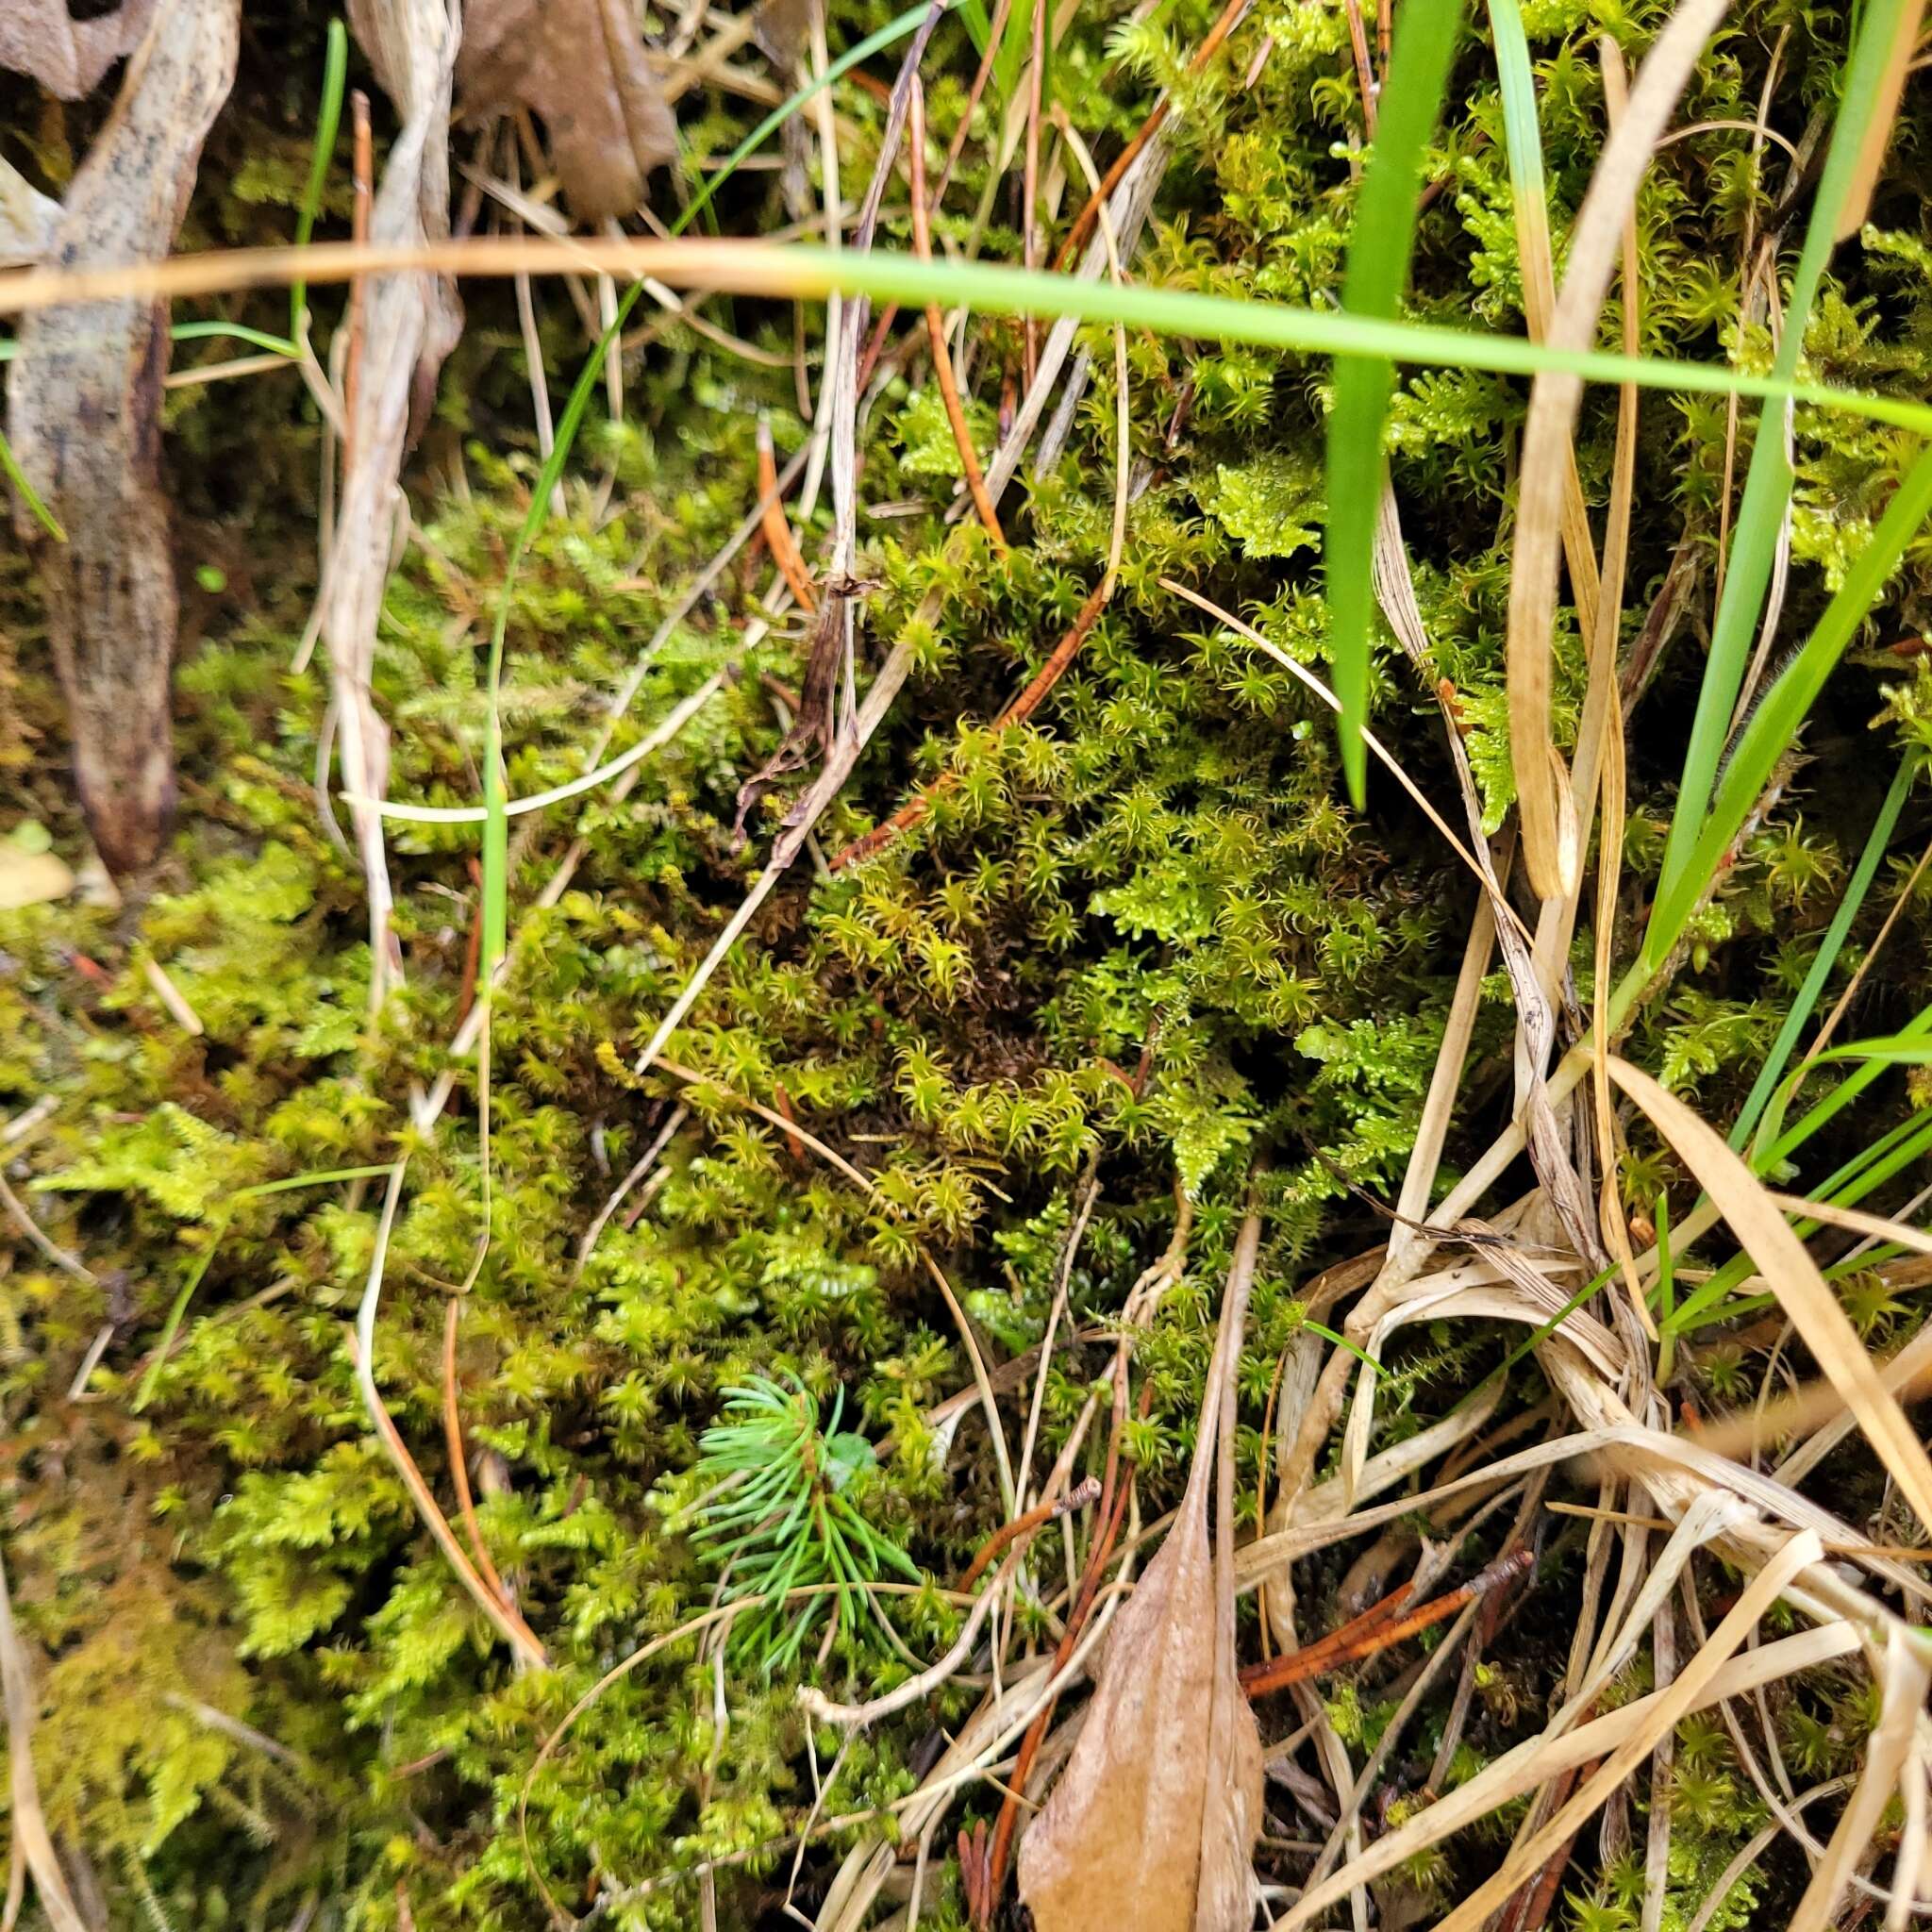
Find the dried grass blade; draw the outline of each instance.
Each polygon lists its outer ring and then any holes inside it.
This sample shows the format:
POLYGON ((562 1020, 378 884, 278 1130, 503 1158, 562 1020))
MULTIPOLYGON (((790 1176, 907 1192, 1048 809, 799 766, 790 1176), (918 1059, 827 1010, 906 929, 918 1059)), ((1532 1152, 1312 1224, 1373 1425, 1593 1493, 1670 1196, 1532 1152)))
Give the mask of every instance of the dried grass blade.
POLYGON ((1883 1704, 1880 1721, 1868 1738, 1863 1771, 1791 1919, 1788 1932, 1824 1932, 1833 1922, 1855 1868, 1871 1851, 1882 1815, 1902 1777, 1917 1771, 1908 1762, 1932 1680, 1932 1646, 1925 1638, 1895 1624, 1888 1632, 1882 1678, 1883 1704))
MULTIPOLYGON (((1490 0, 1489 9, 1502 100, 1525 319, 1532 341, 1546 340, 1557 295, 1534 78, 1518 0, 1490 0)), ((1560 529, 1579 621, 1586 637, 1594 635, 1599 590, 1598 570, 1573 446, 1565 455, 1560 529)))
MULTIPOLYGON (((1372 1842, 1356 1867, 1315 1883, 1276 1924, 1274 1932, 1302 1932, 1357 1884, 1370 1882, 1526 1791, 1621 1747, 1634 1736, 1654 1734, 1660 1692, 1654 1692, 1563 1735, 1544 1734, 1524 1741, 1491 1761, 1475 1776, 1372 1842)), ((1857 1651, 1859 1639, 1850 1624, 1840 1622, 1761 1645, 1725 1662, 1675 1715, 1681 1716, 1857 1651)))
POLYGON ((1734 1607, 1668 1689, 1644 1701, 1651 1706, 1644 1721, 1603 1762, 1541 1830, 1514 1849, 1500 1870, 1439 1923, 1435 1932, 1474 1932, 1492 1912, 1602 1806, 1681 1717, 1689 1713, 1721 1669, 1745 1641, 1783 1589, 1804 1569, 1823 1559, 1823 1545, 1815 1531, 1806 1530, 1791 1538, 1745 1588, 1734 1607))
MULTIPOLYGON (((1581 396, 1581 384, 1569 375, 1552 375, 1537 379, 1524 429, 1507 640, 1510 730, 1525 860, 1532 885, 1542 899, 1559 898, 1573 891, 1581 859, 1574 842, 1565 850, 1558 801, 1560 760, 1550 732, 1550 669, 1564 465, 1581 396)), ((1685 0, 1653 44, 1638 75, 1626 112, 1607 141, 1574 225, 1561 291, 1550 322, 1549 347, 1583 347, 1592 341, 1625 223, 1652 153, 1705 45, 1725 10, 1726 0, 1685 0)))
POLYGON ((1715 1202, 1757 1264, 1821 1368, 1848 1407, 1923 1524, 1932 1531, 1932 1459, 1901 1410, 1817 1266, 1762 1184, 1706 1123, 1649 1075, 1614 1055, 1609 1062, 1610 1076, 1650 1119, 1715 1202))
POLYGON ((11 1825, 16 1857, 23 1857, 34 1878, 44 1913, 54 1932, 91 1932, 71 1892, 48 1832, 39 1792, 31 1750, 37 1706, 28 1658, 15 1624, 4 1561, 0 1559, 0 1688, 4 1688, 10 1770, 11 1825))
POLYGON ((1235 1245, 1189 1488, 1166 1540, 1117 1621, 1079 1739, 1051 1799, 1020 1842, 1020 1892, 1041 1932, 1244 1932, 1253 1917, 1252 1849, 1262 1825, 1261 1756, 1257 1726, 1237 1679, 1234 1656, 1233 1434, 1240 1346, 1258 1251, 1261 1215, 1251 1208, 1235 1245), (1216 1493, 1214 1532, 1208 1520, 1210 1488, 1216 1493))

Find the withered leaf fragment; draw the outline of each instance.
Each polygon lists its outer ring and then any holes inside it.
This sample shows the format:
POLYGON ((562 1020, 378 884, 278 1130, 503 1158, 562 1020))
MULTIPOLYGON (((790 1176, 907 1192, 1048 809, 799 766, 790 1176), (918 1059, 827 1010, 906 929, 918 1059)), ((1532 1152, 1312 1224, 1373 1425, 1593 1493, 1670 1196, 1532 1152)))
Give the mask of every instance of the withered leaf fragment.
POLYGON ((1259 1215, 1250 1211, 1237 1242, 1187 1491, 1167 1539, 1115 1621, 1094 1694, 1074 1749, 1045 1807, 1020 1841, 1018 1888, 1039 1932, 1245 1932, 1253 1918, 1252 1852, 1262 1823, 1262 1762, 1257 1725, 1236 1675, 1233 1586, 1233 1383, 1259 1240, 1259 1215), (1208 1519, 1210 1487, 1216 1492, 1212 1539, 1208 1519))
MULTIPOLYGON (((112 873, 128 874, 158 854, 174 792, 169 688, 178 610, 159 470, 161 390, 169 354, 167 304, 129 298, 51 308, 23 317, 8 382, 8 432, 21 468, 67 532, 67 542, 56 542, 20 502, 14 517, 42 578, 52 649, 69 705, 77 790, 98 849, 112 873)), ((74 178, 44 251, 48 266, 78 268, 157 260, 168 254, 190 195, 204 138, 234 79, 241 0, 177 0, 162 9, 130 60, 116 105, 74 178)))
POLYGON ((581 223, 591 224, 631 213, 642 200, 646 175, 676 155, 675 120, 646 59, 634 10, 627 0, 474 0, 465 9, 457 79, 465 115, 522 106, 541 117, 549 136, 551 154, 572 211, 581 223))
POLYGON ((86 19, 76 17, 67 0, 5 0, 0 6, 0 67, 29 75, 50 92, 71 101, 93 91, 112 64, 140 45, 156 9, 157 0, 125 0, 86 19))
MULTIPOLYGON (((441 364, 460 336, 463 311, 449 278, 417 272, 371 277, 365 292, 363 350, 347 426, 347 449, 334 538, 321 595, 321 632, 328 654, 338 722, 337 752, 370 901, 373 997, 379 1000, 401 972, 401 956, 390 925, 392 904, 379 808, 388 780, 389 735, 373 692, 377 625, 402 501, 399 478, 412 423, 426 412, 441 364)), ((448 128, 458 27, 443 0, 349 0, 350 24, 391 101, 401 125, 389 152, 370 218, 370 241, 377 246, 414 246, 448 238, 448 128)))

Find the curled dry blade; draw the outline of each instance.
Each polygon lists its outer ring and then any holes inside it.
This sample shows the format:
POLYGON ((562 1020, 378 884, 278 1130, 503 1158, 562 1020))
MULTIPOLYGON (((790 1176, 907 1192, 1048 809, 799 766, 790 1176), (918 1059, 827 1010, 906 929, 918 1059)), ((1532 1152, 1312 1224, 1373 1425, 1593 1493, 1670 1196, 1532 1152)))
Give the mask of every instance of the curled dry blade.
POLYGON ((1252 1852, 1263 1819, 1259 1733, 1236 1673, 1233 1582, 1233 1440, 1235 1374, 1258 1245, 1259 1214, 1250 1211, 1236 1244, 1188 1488, 1168 1537, 1118 1618, 1078 1740, 1052 1797, 1020 1843, 1019 1889, 1040 1932, 1241 1932, 1253 1918, 1252 1852), (1209 1487, 1216 1492, 1210 1539, 1209 1487))
MULTIPOLYGON (((401 503, 398 479, 412 425, 425 416, 440 367, 460 334, 462 311, 450 280, 420 273, 375 277, 367 291, 363 355, 350 411, 341 505, 322 593, 322 631, 328 653, 339 721, 339 754, 344 789, 359 802, 381 798, 388 779, 388 731, 372 693, 377 623, 401 503)), ((401 119, 371 214, 370 238, 375 245, 409 245, 448 238, 448 129, 457 25, 442 0, 349 0, 350 24, 401 119)), ((391 902, 379 812, 369 803, 351 806, 370 901, 375 990, 380 993, 401 968, 389 925, 391 902)))
MULTIPOLYGON (((169 684, 178 612, 159 463, 161 391, 169 355, 167 304, 129 298, 56 308, 23 318, 8 384, 8 430, 21 468, 68 535, 59 543, 17 502, 16 526, 32 552, 43 589, 50 641, 69 707, 77 790, 97 846, 109 869, 122 875, 145 866, 158 854, 174 793, 169 684)), ((75 175, 45 242, 45 258, 66 269, 157 260, 168 254, 190 195, 204 139, 234 79, 241 0, 187 0, 160 9, 130 61, 113 111, 75 175)), ((0 58, 11 62, 11 40, 0 31, 0 58)))

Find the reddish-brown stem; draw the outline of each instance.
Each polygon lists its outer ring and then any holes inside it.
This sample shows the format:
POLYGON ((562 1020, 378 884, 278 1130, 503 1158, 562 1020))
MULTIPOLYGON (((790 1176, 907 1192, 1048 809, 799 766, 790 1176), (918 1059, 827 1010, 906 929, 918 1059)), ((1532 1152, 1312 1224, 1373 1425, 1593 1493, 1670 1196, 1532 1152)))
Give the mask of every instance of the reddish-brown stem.
POLYGON ((970 1591, 974 1582, 999 1555, 1017 1540, 1032 1533, 1049 1521, 1097 1500, 1103 1491, 1100 1478, 1090 1476, 1065 1495, 1045 1500, 992 1532, 974 1558, 958 1586, 960 1592, 970 1591))
POLYGON ((1459 1612, 1467 1605, 1503 1586, 1526 1570, 1535 1558, 1529 1550, 1518 1548, 1484 1570, 1469 1584, 1409 1610, 1402 1610, 1411 1586, 1405 1585, 1364 1613, 1315 1643, 1241 1672, 1241 1689, 1252 1699, 1356 1663, 1459 1612))
MULTIPOLYGON (((994 730, 1004 730, 1026 721, 1068 668, 1110 594, 1113 581, 1109 574, 1090 595, 1072 626, 1028 685, 994 721, 994 730)), ((898 837, 922 823, 930 812, 932 800, 958 787, 957 774, 947 772, 911 798, 882 824, 842 848, 828 861, 833 872, 872 858, 898 837)))
POLYGON ((794 541, 779 494, 774 451, 769 425, 761 417, 757 431, 758 486, 762 508, 760 530, 768 549, 800 606, 808 612, 816 612, 817 601, 809 572, 794 541))
MULTIPOLYGON (((1574 1832, 1550 1855, 1534 1880, 1516 1890, 1499 1916, 1497 1932, 1539 1932, 1549 1917, 1578 1835, 1574 1832)), ((1591 1775, 1601 1763, 1601 1759, 1563 1773, 1552 1790, 1551 1811, 1559 1810, 1568 1800, 1577 1782, 1591 1775)))
MULTIPOLYGON (((992 16, 988 38, 962 112, 949 145, 945 160, 928 204, 928 219, 938 214, 966 141, 974 116, 991 75, 1010 9, 1011 0, 999 0, 992 16)), ((899 308, 896 303, 889 303, 881 312, 862 359, 857 384, 859 392, 865 392, 899 308)))
MULTIPOLYGON (((1091 238, 1100 208, 1168 116, 1171 99, 1163 94, 1139 130, 1109 167, 1081 210, 1055 259, 1056 271, 1062 271, 1091 238)), ((1230 35, 1251 0, 1230 0, 1190 62, 1190 74, 1200 73, 1230 35)))
POLYGON ((1360 0, 1346 0, 1345 11, 1360 96, 1365 135, 1373 141, 1375 131, 1376 108, 1375 84, 1362 8, 1360 0))
MULTIPOLYGON (((944 318, 937 302, 926 305, 925 319, 934 371, 975 509, 996 549, 1004 553, 1008 547, 988 490, 965 416, 945 337, 944 318)), ((932 253, 924 166, 924 132, 922 85, 915 75, 910 84, 910 114, 911 201, 915 253, 921 260, 929 260, 932 253)))
POLYGON ((442 1361, 443 1386, 443 1417, 447 1450, 464 1531, 478 1570, 488 1586, 508 1607, 515 1604, 494 1565, 481 1533, 469 1477, 460 1423, 457 1381, 457 1344, 459 1317, 459 1300, 453 1296, 447 1304, 442 1361))
POLYGON ((466 1020, 474 1004, 480 959, 480 946, 482 928, 481 894, 482 881, 480 865, 472 858, 467 868, 478 896, 473 908, 457 1013, 457 1021, 458 1027, 466 1020))

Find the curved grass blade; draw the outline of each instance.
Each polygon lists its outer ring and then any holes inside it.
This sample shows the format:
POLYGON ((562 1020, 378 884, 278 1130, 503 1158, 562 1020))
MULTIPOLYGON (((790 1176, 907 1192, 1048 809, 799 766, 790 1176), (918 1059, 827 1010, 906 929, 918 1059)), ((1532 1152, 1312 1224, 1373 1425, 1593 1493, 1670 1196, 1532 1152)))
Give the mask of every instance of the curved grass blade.
MULTIPOLYGON (((295 245, 301 249, 308 244, 320 208, 323 192, 338 137, 346 74, 346 33, 342 22, 337 18, 328 22, 321 107, 311 153, 309 170, 299 208, 295 232, 295 245)), ((302 339, 307 310, 307 283, 298 279, 290 288, 290 336, 291 343, 302 339)))
POLYGON ((172 1303, 150 1361, 131 1406, 137 1413, 145 1408, 151 1398, 157 1379, 169 1356, 193 1293, 208 1272, 233 1218, 234 1211, 242 1203, 306 1187, 387 1175, 391 1170, 389 1164, 308 1173, 242 1190, 229 1198, 214 1226, 208 1242, 172 1303))
MULTIPOLYGON (((1707 885, 1729 860, 1729 850, 1776 763, 1790 746, 1824 681, 1868 615, 1907 544, 1932 511, 1932 447, 1923 451, 1900 483, 1879 525, 1850 569, 1802 650, 1768 691, 1747 723, 1718 782, 1715 798, 1694 843, 1660 882, 1637 970, 1641 985, 1662 966, 1707 885)), ((1676 808, 1680 824, 1693 806, 1681 794, 1676 808)))
POLYGON ((19 494, 27 508, 56 541, 64 543, 67 540, 64 528, 27 479, 4 434, 0 434, 0 471, 19 494))
MULTIPOLYGON (((1461 0, 1431 0, 1402 9, 1385 87, 1380 97, 1376 138, 1365 171, 1345 272, 1341 304, 1348 317, 1394 318, 1408 274, 1424 149, 1440 114, 1462 15, 1461 0)), ((1360 358, 1338 364, 1327 428, 1327 520, 1324 547, 1324 574, 1334 684, 1341 701, 1341 749, 1350 794, 1358 808, 1365 803, 1366 751, 1361 735, 1367 709, 1373 547, 1384 470, 1382 433, 1395 374, 1387 358, 1360 358)))
MULTIPOLYGON (((1793 479, 1782 439, 1764 411, 1760 413, 1686 757, 1676 807, 1662 862, 1657 905, 1684 884, 1686 872, 1697 872, 1696 850, 1706 807, 1716 786, 1730 719, 1764 605, 1780 529, 1793 479)), ((1874 100, 1883 79, 1907 0, 1869 0, 1845 68, 1839 112, 1790 295, 1772 374, 1787 379, 1796 374, 1817 290, 1835 242, 1840 215, 1858 172, 1866 118, 1858 105, 1874 100)))
POLYGON ((1799 1034, 1813 1011, 1891 837, 1921 761, 1910 756, 1904 760, 1881 807, 1859 859, 1798 992, 1727 1139, 1733 1151, 1742 1152, 1790 1059, 1799 1034))

